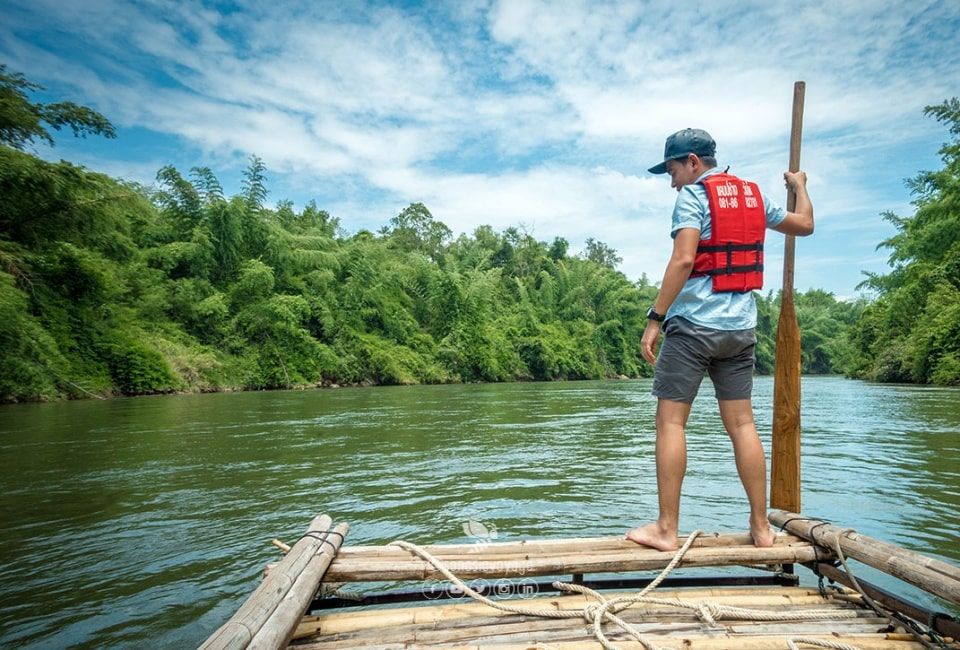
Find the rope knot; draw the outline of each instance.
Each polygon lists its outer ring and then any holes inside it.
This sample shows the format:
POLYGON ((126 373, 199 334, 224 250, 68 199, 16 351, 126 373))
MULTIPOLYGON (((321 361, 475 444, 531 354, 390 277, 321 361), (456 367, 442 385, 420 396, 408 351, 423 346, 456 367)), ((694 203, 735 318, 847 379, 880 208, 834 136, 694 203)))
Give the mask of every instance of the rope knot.
POLYGON ((602 606, 602 604, 591 604, 584 605, 583 612, 583 617, 586 623, 593 623, 598 615, 598 611, 602 606))
POLYGON ((718 625, 715 618, 719 618, 722 614, 720 608, 712 604, 704 602, 699 602, 696 607, 696 612, 699 618, 712 627, 716 627, 718 625))

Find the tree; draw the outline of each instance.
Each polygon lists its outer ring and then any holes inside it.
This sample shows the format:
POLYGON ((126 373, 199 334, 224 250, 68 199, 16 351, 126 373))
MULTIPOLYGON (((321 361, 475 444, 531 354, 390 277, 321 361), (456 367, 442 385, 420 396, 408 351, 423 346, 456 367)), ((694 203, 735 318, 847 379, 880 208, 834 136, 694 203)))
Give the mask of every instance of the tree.
POLYGON ((60 102, 49 104, 32 103, 25 92, 44 89, 41 85, 28 81, 22 74, 7 71, 6 65, 0 63, 0 142, 19 150, 39 139, 53 146, 54 140, 43 123, 58 131, 66 126, 71 128, 75 136, 84 137, 88 134, 102 135, 108 138, 115 138, 116 134, 113 126, 103 115, 89 108, 70 102, 60 102))
POLYGON ((603 242, 598 241, 591 237, 586 240, 586 247, 584 252, 586 259, 590 260, 596 263, 609 268, 614 269, 622 262, 622 257, 618 256, 616 250, 603 242))
POLYGON ((549 254, 550 258, 555 261, 561 260, 565 258, 568 252, 569 244, 565 238, 559 237, 555 237, 550 247, 549 254))
POLYGON ((191 170, 191 181, 195 189, 203 198, 204 203, 208 205, 224 201, 223 189, 219 181, 213 173, 208 167, 193 167, 191 170))
POLYGON ((165 213, 173 221, 180 237, 188 235, 199 222, 202 215, 202 203, 196 187, 181 176, 178 170, 169 165, 160 169, 157 174, 157 181, 161 187, 156 196, 165 213))
POLYGON ((251 211, 255 212, 261 210, 264 202, 268 193, 265 182, 265 175, 266 167, 262 159, 255 155, 251 155, 247 169, 243 173, 243 177, 242 185, 243 195, 251 211))
POLYGON ((425 205, 421 203, 412 203, 391 220, 386 232, 397 244, 404 251, 419 251, 437 261, 445 244, 450 240, 452 233, 446 225, 439 221, 435 220, 425 205))
POLYGON ((893 224, 898 232, 877 247, 890 249, 891 272, 885 275, 870 274, 863 284, 879 293, 876 302, 865 309, 850 337, 857 353, 851 356, 849 373, 870 379, 960 385, 960 207, 960 100, 953 98, 925 108, 924 114, 946 123, 953 138, 939 149, 944 168, 937 171, 923 171, 906 183, 914 196, 915 214, 904 217, 885 212, 884 218, 893 224))

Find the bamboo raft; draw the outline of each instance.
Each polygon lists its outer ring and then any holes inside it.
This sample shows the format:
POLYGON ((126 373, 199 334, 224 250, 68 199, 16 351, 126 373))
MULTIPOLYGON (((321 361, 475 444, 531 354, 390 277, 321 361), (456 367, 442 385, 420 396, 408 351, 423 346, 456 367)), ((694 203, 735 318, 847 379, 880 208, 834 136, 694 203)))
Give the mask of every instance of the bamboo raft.
POLYGON ((634 594, 651 580, 636 573, 665 569, 677 554, 641 547, 622 538, 531 540, 495 543, 432 545, 419 549, 499 603, 518 604, 527 609, 572 612, 567 618, 549 618, 499 610, 463 597, 462 591, 436 588, 446 577, 436 565, 399 546, 344 546, 348 524, 333 526, 329 516, 316 517, 305 535, 289 549, 279 562, 269 566, 262 583, 231 619, 208 639, 201 648, 289 648, 299 650, 434 648, 621 648, 748 649, 817 647, 887 649, 937 647, 960 648, 960 621, 948 614, 933 612, 859 580, 865 596, 852 589, 851 574, 836 565, 837 550, 955 604, 960 604, 960 567, 792 513, 773 511, 770 522, 784 530, 771 548, 755 548, 747 534, 702 534, 691 540, 675 571, 690 567, 766 566, 774 572, 712 578, 670 576, 645 600, 617 613, 643 640, 606 620, 601 624, 610 645, 605 646, 593 635, 594 624, 574 612, 600 604, 590 593, 558 592, 544 576, 596 590, 606 601, 634 594), (419 588, 356 597, 344 592, 345 583, 417 581, 419 588), (807 566, 833 585, 827 588, 799 587, 794 565, 807 566), (733 608, 749 609, 751 617, 729 616, 733 608), (880 614, 868 605, 867 597, 883 608, 880 614), (762 620, 766 612, 781 620, 762 620))

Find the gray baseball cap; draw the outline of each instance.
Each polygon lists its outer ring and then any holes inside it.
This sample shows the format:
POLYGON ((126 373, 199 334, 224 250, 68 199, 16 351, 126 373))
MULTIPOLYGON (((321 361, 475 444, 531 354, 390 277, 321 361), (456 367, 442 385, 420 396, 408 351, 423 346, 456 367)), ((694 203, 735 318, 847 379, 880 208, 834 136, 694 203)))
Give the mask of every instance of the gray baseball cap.
POLYGON ((706 131, 699 129, 687 128, 670 135, 666 140, 664 155, 664 161, 648 169, 651 174, 662 174, 667 172, 666 163, 670 160, 684 158, 691 153, 701 156, 714 156, 716 151, 716 144, 712 137, 706 131))

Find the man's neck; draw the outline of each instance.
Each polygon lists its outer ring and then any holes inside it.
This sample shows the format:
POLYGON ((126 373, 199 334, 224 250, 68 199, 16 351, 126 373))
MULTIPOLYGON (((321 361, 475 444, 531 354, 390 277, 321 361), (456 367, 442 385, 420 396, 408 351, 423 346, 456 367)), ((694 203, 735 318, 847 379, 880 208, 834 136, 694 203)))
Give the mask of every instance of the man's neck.
POLYGON ((699 179, 709 172, 715 170, 718 166, 712 166, 708 167, 699 163, 694 169, 696 174, 696 178, 699 179))

